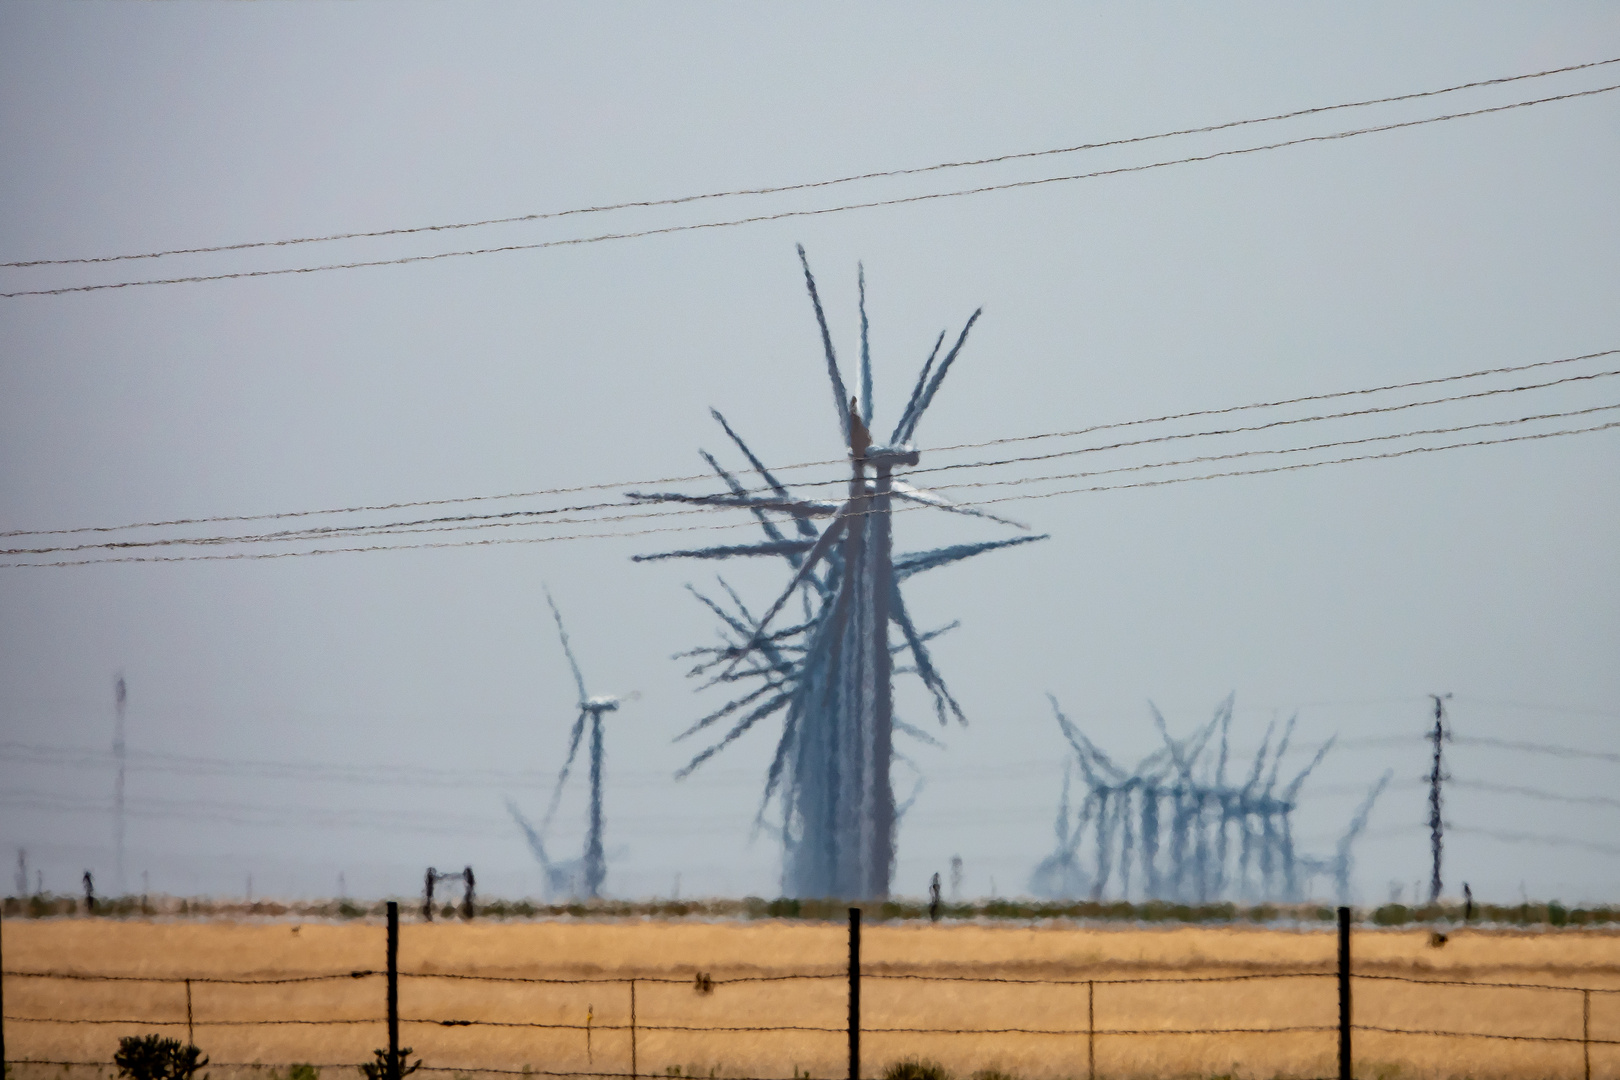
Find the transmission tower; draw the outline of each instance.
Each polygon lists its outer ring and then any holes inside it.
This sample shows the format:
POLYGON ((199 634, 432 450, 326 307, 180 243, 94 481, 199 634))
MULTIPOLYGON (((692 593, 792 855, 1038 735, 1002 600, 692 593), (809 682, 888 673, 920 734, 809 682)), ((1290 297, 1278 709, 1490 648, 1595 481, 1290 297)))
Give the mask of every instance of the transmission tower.
POLYGON ((125 813, 124 804, 125 782, 125 717, 127 698, 127 690, 124 677, 120 672, 115 683, 115 728, 113 746, 116 768, 114 801, 115 815, 115 888, 118 895, 125 895, 125 813))
POLYGON ((1429 694, 1434 704, 1434 726, 1429 736, 1433 746, 1432 767, 1428 778, 1430 785, 1430 819, 1432 866, 1428 903, 1433 904, 1438 901, 1442 887, 1443 823, 1442 812, 1442 783, 1446 777, 1443 771, 1443 744, 1451 738, 1445 723, 1444 701, 1452 694, 1429 694))

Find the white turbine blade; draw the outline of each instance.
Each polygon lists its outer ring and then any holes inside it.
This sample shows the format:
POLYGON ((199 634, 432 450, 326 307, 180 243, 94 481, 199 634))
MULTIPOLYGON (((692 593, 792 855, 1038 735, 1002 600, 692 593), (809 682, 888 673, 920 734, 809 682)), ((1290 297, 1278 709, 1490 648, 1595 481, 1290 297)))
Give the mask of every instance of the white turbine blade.
POLYGON ((916 488, 902 481, 894 480, 892 484, 893 493, 899 498, 916 503, 930 506, 951 512, 985 519, 1012 526, 1028 532, 1032 526, 971 507, 959 506, 944 497, 932 492, 916 488))

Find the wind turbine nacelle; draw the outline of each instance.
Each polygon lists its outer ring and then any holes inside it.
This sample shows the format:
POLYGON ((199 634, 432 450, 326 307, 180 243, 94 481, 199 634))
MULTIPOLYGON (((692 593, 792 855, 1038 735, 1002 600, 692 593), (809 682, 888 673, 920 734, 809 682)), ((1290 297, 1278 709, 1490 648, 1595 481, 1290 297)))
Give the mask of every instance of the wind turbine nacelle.
POLYGON ((605 712, 615 711, 620 707, 621 699, 615 696, 594 696, 586 699, 582 704, 582 708, 586 711, 599 714, 605 712))

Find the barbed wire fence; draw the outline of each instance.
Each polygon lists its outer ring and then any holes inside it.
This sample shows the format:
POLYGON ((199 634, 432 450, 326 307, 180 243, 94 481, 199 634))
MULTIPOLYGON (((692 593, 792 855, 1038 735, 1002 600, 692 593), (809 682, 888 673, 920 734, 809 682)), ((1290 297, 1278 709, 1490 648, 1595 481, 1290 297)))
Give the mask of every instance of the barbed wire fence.
MULTIPOLYGON (((812 972, 716 977, 701 971, 691 978, 664 975, 560 977, 398 970, 398 904, 389 901, 386 968, 261 978, 197 975, 188 977, 44 970, 4 970, 1 980, 26 980, 184 987, 185 1015, 181 1017, 4 1015, 0 1031, 0 1066, 107 1067, 108 1062, 44 1057, 5 1058, 5 1025, 57 1025, 185 1029, 187 1041, 194 1045, 197 1028, 324 1027, 386 1027, 391 1080, 399 1080, 406 1051, 400 1048, 400 1028, 530 1029, 540 1031, 615 1032, 626 1037, 628 1071, 493 1067, 473 1064, 421 1064, 420 1071, 434 1073, 623 1078, 664 1075, 644 1070, 638 1056, 639 1040, 651 1033, 757 1034, 796 1033, 848 1039, 848 1080, 862 1080, 861 1036, 1026 1036, 1073 1040, 1064 1055, 1077 1063, 1083 1039, 1086 1080, 1096 1080, 1098 1040, 1210 1036, 1335 1035, 1339 1080, 1351 1080, 1356 1033, 1451 1040, 1476 1040, 1581 1047, 1582 1080, 1592 1080, 1592 1047, 1620 1046, 1620 1039, 1592 1035, 1592 995, 1620 995, 1620 987, 1419 977, 1351 970, 1351 910, 1338 908, 1338 954, 1335 969, 1182 976, 1068 978, 884 972, 864 970, 860 955, 861 910, 850 908, 848 972, 812 972), (1098 1026, 1097 1001, 1115 988, 1286 982, 1309 983, 1334 980, 1338 1011, 1330 1022, 1228 1026, 1098 1026), (1355 984, 1397 983, 1428 988, 1533 992, 1557 995, 1579 1005, 1580 1034, 1556 1035, 1359 1023, 1353 1020, 1352 997, 1355 984), (862 982, 1084 988, 1085 1024, 1070 1027, 867 1024, 861 1006, 862 982), (848 1019, 845 1025, 808 1023, 726 1024, 649 1023, 637 1016, 637 986, 686 986, 703 996, 727 986, 842 981, 848 983, 848 1019), (623 989, 629 1002, 624 1022, 595 1023, 588 1012, 585 1023, 400 1014, 400 980, 623 989), (251 1019, 196 1019, 193 992, 209 986, 270 987, 373 980, 384 981, 386 1007, 382 1015, 343 1017, 263 1017, 251 1019)), ((215 1068, 259 1069, 276 1067, 268 1063, 214 1061, 215 1068)), ((319 1069, 359 1068, 358 1061, 301 1063, 319 1069)), ((793 1080, 819 1080, 797 1068, 793 1080)), ((776 1078, 728 1076, 727 1080, 780 1080, 776 1078)))

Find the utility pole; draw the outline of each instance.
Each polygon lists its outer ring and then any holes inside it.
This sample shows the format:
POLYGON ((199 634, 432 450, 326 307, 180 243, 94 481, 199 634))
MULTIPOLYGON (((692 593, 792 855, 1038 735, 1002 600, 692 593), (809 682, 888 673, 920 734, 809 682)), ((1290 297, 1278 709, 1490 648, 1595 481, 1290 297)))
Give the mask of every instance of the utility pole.
POLYGON ((115 701, 116 713, 113 749, 116 765, 116 774, 114 800, 115 814, 115 888, 117 895, 124 895, 127 891, 125 883, 125 822, 124 805, 125 783, 125 718, 127 695, 125 680, 121 672, 117 677, 115 685, 115 701))
POLYGON ((1432 871, 1430 881, 1429 904, 1438 902, 1442 887, 1442 848, 1443 844, 1442 783, 1446 777, 1443 770, 1442 747, 1450 736, 1445 724, 1444 702, 1453 695, 1429 694, 1434 704, 1434 727, 1429 736, 1433 744, 1432 767, 1428 778, 1430 785, 1430 814, 1429 823, 1431 834, 1432 871))

